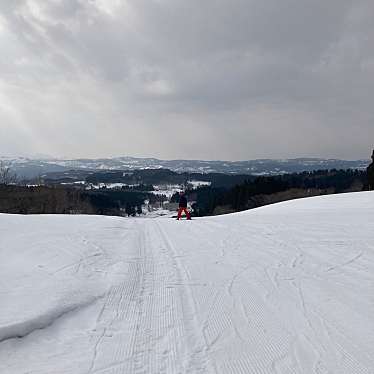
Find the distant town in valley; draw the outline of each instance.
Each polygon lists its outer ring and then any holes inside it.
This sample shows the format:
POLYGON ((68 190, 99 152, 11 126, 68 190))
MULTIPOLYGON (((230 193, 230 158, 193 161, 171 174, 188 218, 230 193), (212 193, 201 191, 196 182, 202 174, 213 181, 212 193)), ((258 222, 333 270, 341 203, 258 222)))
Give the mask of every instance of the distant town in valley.
POLYGON ((352 161, 333 159, 305 158, 276 160, 268 159, 241 161, 163 160, 152 158, 142 158, 124 157, 101 159, 78 159, 74 160, 52 159, 37 159, 1 157, 0 192, 0 211, 7 213, 97 214, 127 216, 172 216, 178 208, 179 191, 186 191, 189 208, 194 216, 225 214, 297 198, 344 192, 362 191, 368 188, 366 170, 370 160, 360 160, 352 161))

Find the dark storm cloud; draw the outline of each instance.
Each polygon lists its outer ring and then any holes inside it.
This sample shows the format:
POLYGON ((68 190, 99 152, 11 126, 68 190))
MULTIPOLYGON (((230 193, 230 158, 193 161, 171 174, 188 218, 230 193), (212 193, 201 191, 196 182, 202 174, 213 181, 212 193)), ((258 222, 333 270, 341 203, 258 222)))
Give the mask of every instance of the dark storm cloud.
POLYGON ((115 154, 148 155, 163 157, 242 159, 258 157, 285 157, 315 155, 352 158, 365 157, 374 140, 374 111, 371 103, 374 84, 374 54, 371 47, 374 41, 374 5, 370 0, 352 1, 344 0, 316 1, 284 0, 244 1, 114 0, 4 0, 0 5, 0 41, 3 52, 0 61, 0 148, 21 153, 23 138, 26 151, 76 156, 98 156, 115 154))

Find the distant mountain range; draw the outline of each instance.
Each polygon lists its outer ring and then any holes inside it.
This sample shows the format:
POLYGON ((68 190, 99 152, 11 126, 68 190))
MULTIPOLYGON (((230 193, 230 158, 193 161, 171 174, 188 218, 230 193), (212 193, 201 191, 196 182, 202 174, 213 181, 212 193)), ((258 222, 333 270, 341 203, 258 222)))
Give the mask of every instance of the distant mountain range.
POLYGON ((72 170, 123 170, 148 169, 158 169, 163 168, 178 172, 203 173, 245 174, 258 175, 273 175, 322 169, 364 169, 369 165, 369 160, 357 160, 353 161, 334 159, 308 158, 284 159, 262 159, 243 161, 214 161, 192 160, 161 160, 154 158, 146 158, 124 157, 93 159, 38 159, 6 157, 0 157, 5 164, 10 165, 13 171, 22 178, 32 178, 52 172, 60 172, 72 170))

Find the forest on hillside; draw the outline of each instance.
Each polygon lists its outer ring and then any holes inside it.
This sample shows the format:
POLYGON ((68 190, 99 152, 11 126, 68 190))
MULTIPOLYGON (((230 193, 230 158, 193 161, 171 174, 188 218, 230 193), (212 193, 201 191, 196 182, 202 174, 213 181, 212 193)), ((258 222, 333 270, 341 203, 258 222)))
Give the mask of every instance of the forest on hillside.
POLYGON ((366 171, 354 170, 318 170, 316 171, 281 175, 268 177, 258 177, 252 180, 248 180, 229 189, 209 187, 202 187, 195 191, 190 191, 190 193, 195 195, 194 214, 199 216, 220 214, 240 211, 291 199, 304 197, 366 190, 368 187, 366 171))

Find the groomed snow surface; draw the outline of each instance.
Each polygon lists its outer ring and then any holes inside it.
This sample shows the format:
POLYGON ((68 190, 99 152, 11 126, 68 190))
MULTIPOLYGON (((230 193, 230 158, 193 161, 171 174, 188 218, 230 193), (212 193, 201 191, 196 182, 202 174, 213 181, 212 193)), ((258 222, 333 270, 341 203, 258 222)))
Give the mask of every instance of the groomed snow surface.
POLYGON ((0 215, 0 374, 70 374, 177 373, 374 374, 374 193, 362 192, 297 200, 230 215, 197 219, 190 221, 177 221, 170 218, 135 219, 89 216, 32 216, 0 215))

